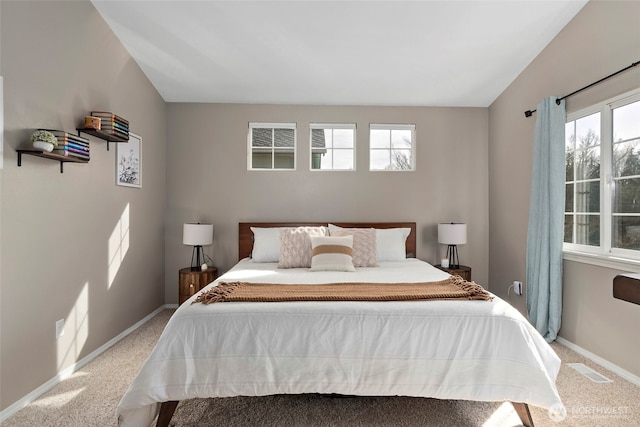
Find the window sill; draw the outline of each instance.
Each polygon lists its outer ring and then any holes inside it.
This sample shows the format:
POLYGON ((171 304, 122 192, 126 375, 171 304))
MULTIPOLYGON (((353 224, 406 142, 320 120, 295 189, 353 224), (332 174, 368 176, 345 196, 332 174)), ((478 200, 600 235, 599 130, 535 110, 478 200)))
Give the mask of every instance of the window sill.
POLYGON ((636 260, 634 259, 624 258, 608 255, 595 254, 575 251, 563 250, 563 260, 578 262, 617 270, 640 273, 640 259, 636 260))

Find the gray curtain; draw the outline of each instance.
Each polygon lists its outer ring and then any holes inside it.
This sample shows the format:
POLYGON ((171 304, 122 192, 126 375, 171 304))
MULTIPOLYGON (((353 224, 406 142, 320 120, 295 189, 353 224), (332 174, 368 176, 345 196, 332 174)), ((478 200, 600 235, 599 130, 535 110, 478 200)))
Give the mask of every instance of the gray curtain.
POLYGON ((530 321, 548 342, 555 340, 561 324, 562 302, 562 251, 564 220, 565 186, 565 128, 566 116, 564 100, 558 106, 555 101, 557 97, 551 97, 544 100, 537 106, 533 153, 533 162, 527 239, 526 284, 527 311, 530 321))

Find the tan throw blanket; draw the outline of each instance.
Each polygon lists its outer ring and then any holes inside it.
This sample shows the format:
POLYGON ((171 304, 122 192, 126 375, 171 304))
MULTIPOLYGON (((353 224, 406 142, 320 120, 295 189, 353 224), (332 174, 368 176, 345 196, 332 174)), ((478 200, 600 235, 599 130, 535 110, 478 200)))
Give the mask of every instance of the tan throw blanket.
POLYGON ((219 302, 275 302, 298 301, 395 301, 418 300, 492 300, 491 295, 479 285, 474 282, 469 282, 458 276, 452 276, 446 280, 435 282, 411 283, 337 283, 305 285, 299 284, 284 284, 233 282, 221 282, 215 287, 199 295, 193 303, 209 304, 219 302))

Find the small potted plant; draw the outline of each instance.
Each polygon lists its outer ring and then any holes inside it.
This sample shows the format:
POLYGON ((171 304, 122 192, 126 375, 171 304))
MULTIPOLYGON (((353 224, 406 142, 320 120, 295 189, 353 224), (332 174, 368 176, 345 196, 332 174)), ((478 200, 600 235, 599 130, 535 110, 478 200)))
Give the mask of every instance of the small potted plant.
POLYGON ((50 152, 58 146, 58 141, 54 134, 48 131, 42 130, 36 130, 31 136, 31 140, 33 147, 39 150, 50 152))

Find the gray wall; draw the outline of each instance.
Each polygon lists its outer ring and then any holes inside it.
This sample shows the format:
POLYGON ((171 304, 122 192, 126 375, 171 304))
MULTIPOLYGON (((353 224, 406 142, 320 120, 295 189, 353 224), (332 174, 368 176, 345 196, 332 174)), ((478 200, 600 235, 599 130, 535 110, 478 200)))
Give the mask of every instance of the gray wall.
POLYGON ((190 265, 191 248, 182 245, 182 223, 194 221, 211 221, 215 227, 214 244, 204 250, 221 270, 226 270, 237 261, 237 222, 245 221, 417 221, 417 256, 433 263, 443 255, 445 248, 437 244, 437 223, 441 221, 463 221, 468 223, 468 244, 459 247, 461 263, 472 267, 473 280, 487 285, 488 217, 487 108, 364 107, 213 104, 190 104, 170 103, 167 108, 167 184, 166 241, 166 302, 175 303, 178 297, 178 269, 190 265), (247 171, 247 144, 248 122, 297 122, 297 171, 247 171), (368 133, 369 123, 416 123, 417 145, 416 172, 368 172, 368 133), (309 171, 309 127, 310 122, 357 123, 356 172, 309 171))
MULTIPOLYGON (((536 117, 525 118, 523 112, 534 108, 544 97, 566 95, 640 59, 640 32, 638 28, 640 2, 595 2, 591 1, 581 11, 490 107, 489 131, 490 235, 490 280, 493 291, 504 297, 512 280, 525 278, 525 263, 533 132, 536 117)), ((620 271, 565 260, 562 328, 560 336, 636 375, 640 375, 638 328, 640 324, 640 306, 612 298, 612 278, 620 271)), ((602 84, 567 99, 567 112, 575 111, 640 86, 640 69, 637 67, 602 84)), ((523 313, 526 309, 524 297, 512 297, 513 302, 523 313)))
POLYGON ((4 409, 164 304, 165 127, 165 103, 89 2, 67 1, 22 2, 2 1, 1 30, 5 117, 4 169, 2 173, 1 214, 1 233, 0 382, 0 409, 4 409), (87 164, 67 164, 62 175, 56 161, 24 156, 22 168, 16 165, 16 149, 29 146, 28 139, 34 128, 43 127, 74 131, 91 109, 113 111, 129 119, 132 130, 143 137, 142 160, 143 189, 115 186, 115 146, 108 152, 104 141, 91 138, 91 161, 87 164), (109 265, 114 266, 109 254, 109 240, 126 206, 129 206, 129 246, 113 282, 109 281, 109 265), (55 321, 65 318, 67 327, 63 338, 55 340, 55 321))

